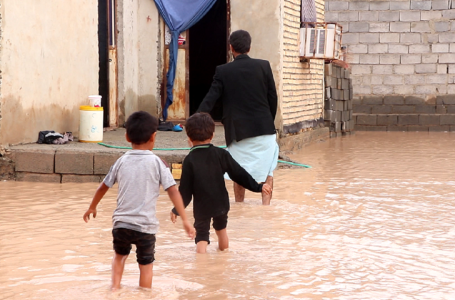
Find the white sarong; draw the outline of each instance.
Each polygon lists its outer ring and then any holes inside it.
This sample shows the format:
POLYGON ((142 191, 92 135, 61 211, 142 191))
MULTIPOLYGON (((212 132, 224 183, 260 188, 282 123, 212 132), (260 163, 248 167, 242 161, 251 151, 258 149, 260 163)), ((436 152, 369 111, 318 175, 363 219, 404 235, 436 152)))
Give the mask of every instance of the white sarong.
MULTIPOLYGON (((227 148, 227 149, 234 159, 259 183, 265 182, 268 176, 273 176, 273 172, 277 165, 279 151, 279 147, 276 141, 276 134, 264 135, 245 139, 238 142, 234 140, 227 148)), ((224 174, 226 179, 230 179, 228 174, 224 174)))

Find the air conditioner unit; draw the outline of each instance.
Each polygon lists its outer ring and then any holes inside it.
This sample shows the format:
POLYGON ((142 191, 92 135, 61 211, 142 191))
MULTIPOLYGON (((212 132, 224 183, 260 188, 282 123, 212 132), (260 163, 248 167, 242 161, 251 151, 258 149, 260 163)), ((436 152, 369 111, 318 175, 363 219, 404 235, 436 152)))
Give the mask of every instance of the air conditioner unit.
POLYGON ((300 28, 300 38, 299 53, 301 57, 310 58, 316 58, 339 59, 341 54, 341 35, 342 31, 341 26, 331 23, 306 23, 304 28, 300 28))

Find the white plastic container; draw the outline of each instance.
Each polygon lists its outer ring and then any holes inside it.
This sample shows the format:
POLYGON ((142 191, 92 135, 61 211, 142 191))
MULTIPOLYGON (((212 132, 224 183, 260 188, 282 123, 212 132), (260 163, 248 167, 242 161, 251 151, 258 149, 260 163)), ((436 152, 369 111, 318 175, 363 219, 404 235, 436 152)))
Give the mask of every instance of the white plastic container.
POLYGON ((102 96, 98 95, 90 95, 89 97, 88 95, 89 102, 90 100, 90 106, 95 107, 101 107, 101 102, 102 96))
POLYGON ((103 107, 80 106, 80 117, 79 138, 79 142, 94 143, 103 142, 103 107))

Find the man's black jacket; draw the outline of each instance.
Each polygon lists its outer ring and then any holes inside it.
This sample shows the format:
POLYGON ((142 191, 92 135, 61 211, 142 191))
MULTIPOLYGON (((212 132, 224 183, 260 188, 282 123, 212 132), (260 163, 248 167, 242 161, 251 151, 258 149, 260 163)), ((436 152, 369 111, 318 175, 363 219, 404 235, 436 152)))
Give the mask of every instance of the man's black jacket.
POLYGON ((277 94, 272 71, 269 62, 265 60, 253 59, 245 54, 237 56, 233 62, 226 64, 217 67, 212 86, 199 107, 198 112, 210 112, 217 101, 221 100, 223 104, 223 116, 222 120, 225 130, 226 145, 230 145, 232 141, 239 141, 247 138, 271 134, 275 133, 274 121, 277 109, 277 94))

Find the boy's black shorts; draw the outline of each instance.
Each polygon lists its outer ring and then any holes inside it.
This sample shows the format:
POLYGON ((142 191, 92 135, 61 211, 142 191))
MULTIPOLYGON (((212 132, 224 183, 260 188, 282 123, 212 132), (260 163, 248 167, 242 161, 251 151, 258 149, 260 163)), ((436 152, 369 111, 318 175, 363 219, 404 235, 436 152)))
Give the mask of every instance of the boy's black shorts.
POLYGON ((156 241, 155 234, 150 234, 144 233, 129 229, 123 228, 116 228, 112 230, 113 240, 113 247, 116 253, 120 255, 129 255, 132 248, 131 244, 136 244, 136 250, 137 262, 142 265, 150 264, 154 262, 155 244, 156 241))
MULTIPOLYGON (((205 219, 196 219, 194 223, 194 226, 196 230, 196 236, 195 241, 196 245, 199 241, 207 241, 209 245, 210 243, 209 237, 210 233, 210 223, 212 219, 212 218, 209 218, 205 219)), ((213 217, 213 228, 218 231, 221 230, 225 229, 227 226, 228 215, 226 214, 221 215, 214 217, 213 217)))

